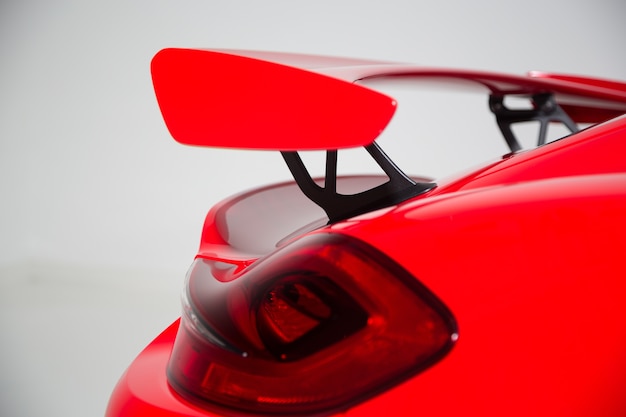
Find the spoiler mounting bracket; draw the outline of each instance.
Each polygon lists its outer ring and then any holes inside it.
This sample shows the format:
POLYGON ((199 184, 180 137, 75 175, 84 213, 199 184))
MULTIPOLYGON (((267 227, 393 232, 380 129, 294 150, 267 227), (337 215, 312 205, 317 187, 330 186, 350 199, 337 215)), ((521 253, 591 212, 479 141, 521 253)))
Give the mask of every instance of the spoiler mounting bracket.
POLYGON ((540 123, 540 127, 537 142, 537 147, 546 143, 548 123, 553 122, 559 122, 566 126, 573 133, 580 131, 577 125, 558 104, 552 93, 539 93, 532 95, 531 100, 533 107, 532 109, 510 109, 504 104, 505 95, 498 95, 492 94, 489 98, 489 108, 496 118, 497 123, 511 152, 516 152, 521 150, 522 148, 511 128, 513 124, 522 122, 537 121, 540 123))
POLYGON ((329 224, 363 213, 397 204, 410 198, 423 193, 435 187, 436 183, 428 183, 416 182, 402 172, 384 152, 377 143, 373 143, 363 146, 387 176, 389 181, 370 189, 354 194, 341 194, 337 192, 337 150, 326 150, 326 169, 324 181, 324 186, 320 186, 311 176, 297 151, 285 151, 281 153, 295 180, 303 193, 311 200, 323 209, 329 217, 329 224))

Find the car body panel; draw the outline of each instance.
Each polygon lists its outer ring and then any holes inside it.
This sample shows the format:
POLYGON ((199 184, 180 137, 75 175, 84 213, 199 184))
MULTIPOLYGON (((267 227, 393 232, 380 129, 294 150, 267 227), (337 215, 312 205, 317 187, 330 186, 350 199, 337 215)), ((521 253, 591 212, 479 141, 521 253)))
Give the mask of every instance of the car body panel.
POLYGON ((623 330, 623 301, 626 296, 626 267, 622 259, 626 242, 626 174, 550 179, 504 187, 490 187, 440 196, 387 212, 379 218, 358 223, 333 226, 390 253, 449 307, 459 322, 459 340, 453 351, 434 367, 408 382, 391 404, 414 397, 419 405, 405 404, 417 413, 424 410, 421 398, 445 405, 445 415, 624 415, 626 404, 620 389, 626 382, 626 359, 622 351, 626 338, 623 330))
POLYGON ((164 371, 168 361, 179 324, 179 320, 177 320, 165 330, 146 347, 122 376, 113 393, 106 412, 106 416, 143 416, 166 417, 178 416, 193 417, 202 417, 211 416, 207 412, 180 399, 169 386, 164 371))

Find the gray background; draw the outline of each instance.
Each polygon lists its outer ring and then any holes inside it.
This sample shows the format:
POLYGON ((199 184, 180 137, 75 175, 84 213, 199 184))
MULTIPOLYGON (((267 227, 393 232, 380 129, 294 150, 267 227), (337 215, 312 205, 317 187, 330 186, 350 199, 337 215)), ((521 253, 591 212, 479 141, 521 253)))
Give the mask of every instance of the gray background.
MULTIPOLYGON (((179 287, 194 254, 205 213, 212 204, 235 191, 290 177, 278 154, 185 148, 170 139, 161 119, 152 90, 149 69, 150 59, 161 47, 186 47, 251 49, 311 53, 410 62, 422 65, 497 70, 521 74, 532 69, 626 79, 626 56, 623 52, 625 4, 622 0, 490 1, 303 1, 168 1, 0 0, 0 414, 4 416, 101 416, 117 378, 140 349, 177 316, 179 287)), ((416 174, 438 174, 439 165, 423 163, 416 174)), ((402 144, 405 153, 418 152, 419 143, 402 144)))

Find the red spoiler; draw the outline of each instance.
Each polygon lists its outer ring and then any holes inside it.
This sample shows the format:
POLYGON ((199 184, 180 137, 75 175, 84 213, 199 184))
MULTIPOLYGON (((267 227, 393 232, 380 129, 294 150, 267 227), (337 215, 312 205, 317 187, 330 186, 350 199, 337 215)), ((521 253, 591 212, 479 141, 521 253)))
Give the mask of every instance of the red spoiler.
POLYGON ((383 77, 403 77, 425 79, 460 79, 475 82, 487 88, 492 95, 529 95, 547 92, 553 94, 559 104, 576 123, 597 123, 626 113, 626 83, 590 78, 533 72, 526 76, 509 75, 487 72, 424 68, 410 65, 307 55, 245 51, 215 51, 184 49, 164 49, 154 57, 151 67, 156 96, 167 127, 177 141, 190 145, 287 151, 336 149, 369 145, 373 142, 387 125, 395 111, 396 103, 393 98, 353 82, 383 77))

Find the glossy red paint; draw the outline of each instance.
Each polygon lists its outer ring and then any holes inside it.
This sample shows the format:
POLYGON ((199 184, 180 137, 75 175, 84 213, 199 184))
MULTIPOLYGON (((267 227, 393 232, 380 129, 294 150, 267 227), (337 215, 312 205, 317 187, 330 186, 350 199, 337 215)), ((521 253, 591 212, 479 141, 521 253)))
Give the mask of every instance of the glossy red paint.
POLYGON ((371 143, 383 130, 395 112, 396 103, 393 99, 378 92, 337 79, 279 64, 219 52, 181 49, 166 49, 159 52, 152 61, 152 74, 156 95, 166 124, 173 137, 181 143, 191 145, 259 149, 293 150, 298 149, 334 149, 359 146, 371 143))
MULTIPOLYGON (((278 308, 262 311, 253 306, 270 303, 252 290, 254 282, 284 279, 284 265, 301 266, 299 258, 288 255, 305 247, 314 254, 317 249, 307 243, 335 235, 362 244, 389 261, 390 280, 405 273, 434 295, 455 318, 459 335, 450 351, 409 377, 359 398, 345 397, 346 406, 313 414, 358 417, 377 415, 556 416, 626 416, 623 388, 626 384, 626 327, 623 322, 626 287, 626 116, 621 117, 532 150, 507 155, 494 163, 440 183, 436 188, 404 202, 327 225, 323 210, 301 195, 295 183, 277 184, 237 195, 215 206, 207 215, 196 263, 211 265, 213 272, 200 278, 220 281, 207 283, 196 277, 189 290, 200 301, 198 285, 242 287, 243 299, 228 295, 185 311, 204 316, 204 324, 217 320, 208 312, 224 304, 217 314, 234 309, 240 322, 257 323, 289 342, 310 327, 289 327, 290 320, 278 321, 278 308)), ((254 407, 246 413, 239 408, 218 408, 178 396, 168 381, 165 370, 172 365, 176 371, 192 364, 183 354, 169 361, 179 327, 178 320, 154 341, 133 362, 116 387, 107 410, 107 417, 154 416, 182 417, 256 415, 254 407)), ((527 94, 542 86, 552 91, 580 94, 575 101, 580 115, 589 114, 597 121, 621 109, 622 84, 584 78, 534 75, 535 79, 491 74, 451 71, 484 83, 522 87, 527 94), (603 100, 604 106, 587 111, 584 97, 603 100)), ((356 272, 349 283, 334 282, 363 303, 362 293, 388 298, 390 312, 399 306, 397 298, 382 291, 360 289, 359 273, 369 270, 338 260, 328 271, 343 267, 356 272)), ((215 341, 215 335, 190 344, 183 335, 178 340, 178 350, 210 361, 223 354, 215 341)), ((317 358, 327 359, 315 376, 347 364, 332 362, 330 351, 350 348, 350 336, 361 332, 361 328, 321 349, 317 358)), ((382 66, 373 62, 361 67, 348 60, 343 68, 318 72, 380 75, 382 66)), ((343 249, 330 243, 322 255, 311 255, 309 259, 334 259, 343 249)), ((352 184, 380 184, 379 177, 350 177, 342 180, 352 184)), ((335 389, 350 393, 352 369, 335 389)), ((306 395, 306 378, 285 387, 299 387, 293 395, 306 395)), ((222 321, 211 326, 220 335, 234 335, 222 321)), ((341 290, 322 300, 344 299, 341 290)), ((289 408, 275 407, 270 410, 290 416, 289 408)), ((234 369, 246 360, 240 358, 229 363, 234 369)), ((353 349, 372 348, 364 340, 353 349)), ((265 144, 268 149, 277 144, 271 138, 265 144)), ((397 73, 418 70, 396 67, 397 73)), ((415 324, 415 313, 404 324, 415 324)), ((355 257, 357 264, 371 256, 355 257)), ((337 62, 329 58, 322 67, 337 62)), ((256 348, 268 347, 257 340, 256 348)), ((246 385, 232 383, 234 390, 246 385)), ((227 388, 229 383, 214 382, 227 388)))

